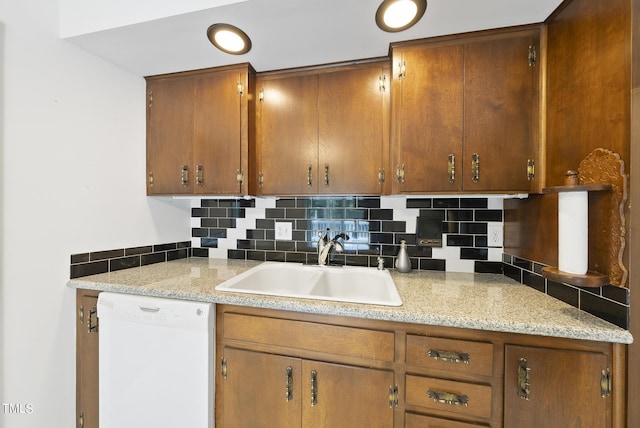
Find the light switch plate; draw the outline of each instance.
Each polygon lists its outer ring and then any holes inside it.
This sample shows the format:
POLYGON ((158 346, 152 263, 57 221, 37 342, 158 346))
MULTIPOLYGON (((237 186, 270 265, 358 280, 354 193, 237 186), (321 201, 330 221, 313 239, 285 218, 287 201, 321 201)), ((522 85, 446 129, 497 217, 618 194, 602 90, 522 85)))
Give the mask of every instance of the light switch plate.
POLYGON ((292 222, 275 222, 275 240, 292 240, 292 222))

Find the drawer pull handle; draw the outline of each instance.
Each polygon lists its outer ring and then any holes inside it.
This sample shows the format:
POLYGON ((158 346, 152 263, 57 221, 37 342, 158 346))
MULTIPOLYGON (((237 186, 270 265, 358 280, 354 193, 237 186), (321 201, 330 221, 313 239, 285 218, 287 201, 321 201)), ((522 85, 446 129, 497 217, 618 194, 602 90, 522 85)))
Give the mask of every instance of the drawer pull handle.
POLYGON ((519 358, 518 375, 518 394, 521 399, 528 400, 530 399, 530 367, 528 367, 528 361, 524 358, 519 358))
POLYGON ((447 392, 440 392, 429 390, 427 392, 427 396, 432 399, 436 402, 449 405, 462 406, 467 407, 469 402, 469 397, 466 395, 458 395, 453 393, 447 392))
POLYGON ((312 166, 310 163, 307 167, 307 186, 310 187, 312 186, 312 166))
POLYGON ((460 363, 469 364, 470 360, 470 355, 467 353, 460 353, 451 351, 431 350, 431 348, 428 352, 428 356, 436 360, 449 362, 454 363, 460 363))
POLYGON ((317 374, 316 370, 312 370, 311 373, 311 406, 314 407, 317 405, 318 401, 317 399, 318 395, 317 374))
POLYGON ((293 377, 292 368, 293 367, 289 366, 286 369, 286 401, 288 402, 292 400, 293 398, 293 377))

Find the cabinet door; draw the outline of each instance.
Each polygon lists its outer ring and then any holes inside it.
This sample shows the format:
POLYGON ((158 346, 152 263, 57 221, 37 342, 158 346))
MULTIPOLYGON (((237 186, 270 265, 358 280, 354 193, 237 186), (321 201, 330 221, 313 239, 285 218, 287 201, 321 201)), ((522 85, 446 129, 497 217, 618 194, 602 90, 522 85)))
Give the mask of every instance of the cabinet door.
POLYGON ((601 384, 602 371, 609 367, 608 358, 605 354, 507 345, 505 349, 505 377, 504 426, 524 428, 529 427, 609 427, 611 419, 609 411, 611 404, 611 397, 602 397, 601 384), (525 394, 528 388, 528 399, 520 397, 525 394))
POLYGON ((176 194, 185 194, 193 192, 193 181, 195 174, 193 170, 193 112, 194 82, 192 78, 174 78, 149 81, 147 85, 147 195, 176 194))
POLYGON ((462 178, 460 174, 462 169, 463 113, 463 80, 464 66, 462 45, 425 45, 417 47, 409 47, 393 50, 394 82, 392 108, 392 119, 394 126, 392 146, 395 154, 394 166, 399 169, 402 176, 395 180, 394 193, 406 193, 459 191, 462 187, 462 178))
POLYGON ((242 97, 238 90, 238 82, 242 83, 246 89, 246 71, 231 70, 218 72, 201 76, 196 79, 195 92, 194 123, 194 193, 223 194, 242 194, 241 182, 236 178, 242 170, 242 161, 246 154, 242 155, 242 126, 241 119, 242 97))
POLYGON ((99 415, 98 410, 98 392, 99 388, 98 379, 98 344, 99 340, 96 308, 99 292, 78 289, 76 293, 76 307, 77 311, 76 336, 76 423, 78 427, 89 428, 98 428, 99 415))
POLYGON ((389 404, 389 389, 394 383, 393 372, 389 371, 362 368, 311 361, 303 361, 303 389, 305 397, 302 406, 302 427, 309 428, 322 428, 326 427, 339 428, 368 427, 393 427, 393 409, 389 404))
POLYGON ((259 183, 258 193, 264 195, 285 195, 312 194, 317 192, 318 162, 318 75, 302 75, 259 79, 257 86, 260 100, 257 109, 257 156, 259 183))
POLYGON ((299 359, 230 348, 224 348, 224 357, 226 364, 226 374, 222 379, 223 393, 223 426, 227 428, 260 428, 283 427, 300 428, 301 383, 300 378, 300 367, 301 363, 299 359))
POLYGON ((319 165, 320 171, 318 189, 319 193, 362 194, 379 194, 382 190, 382 184, 379 175, 384 167, 383 160, 383 148, 389 146, 385 119, 388 111, 390 77, 388 71, 379 64, 369 66, 319 74, 319 165))
POLYGON ((534 131, 537 127, 534 112, 537 91, 535 87, 537 68, 529 63, 529 46, 536 46, 533 37, 529 34, 522 36, 507 35, 496 40, 469 43, 465 45, 464 136, 464 174, 463 187, 465 191, 516 191, 529 192, 531 185, 527 173, 527 161, 532 158, 534 131), (478 157, 474 166, 474 155, 478 157))

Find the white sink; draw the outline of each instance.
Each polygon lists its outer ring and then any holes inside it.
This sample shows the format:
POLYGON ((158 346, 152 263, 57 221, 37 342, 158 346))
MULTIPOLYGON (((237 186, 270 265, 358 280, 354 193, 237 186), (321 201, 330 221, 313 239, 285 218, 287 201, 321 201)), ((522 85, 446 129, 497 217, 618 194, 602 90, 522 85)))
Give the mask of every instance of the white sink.
POLYGON ((325 300, 393 306, 401 306, 402 302, 390 274, 387 270, 380 271, 374 268, 358 267, 330 267, 274 262, 265 262, 215 287, 219 291, 224 291, 279 296, 325 300))

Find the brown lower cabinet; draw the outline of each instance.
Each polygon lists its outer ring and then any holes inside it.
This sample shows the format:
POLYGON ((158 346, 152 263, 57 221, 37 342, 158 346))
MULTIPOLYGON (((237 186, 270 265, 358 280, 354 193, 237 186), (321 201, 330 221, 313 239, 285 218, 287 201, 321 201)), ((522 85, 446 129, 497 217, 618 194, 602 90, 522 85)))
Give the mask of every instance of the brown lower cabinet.
POLYGON ((76 292, 76 413, 76 428, 98 428, 98 325, 96 309, 99 291, 79 289, 76 292))
MULTIPOLYGON (((324 427, 455 428, 488 427, 498 428, 569 427, 620 428, 625 427, 626 361, 624 345, 609 343, 412 324, 224 305, 216 305, 216 427, 324 427)), ((98 291, 77 290, 77 428, 98 428, 98 335, 95 311, 98 291)))

